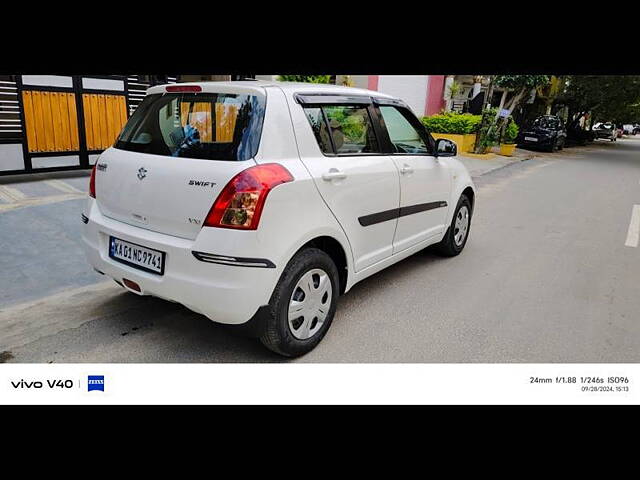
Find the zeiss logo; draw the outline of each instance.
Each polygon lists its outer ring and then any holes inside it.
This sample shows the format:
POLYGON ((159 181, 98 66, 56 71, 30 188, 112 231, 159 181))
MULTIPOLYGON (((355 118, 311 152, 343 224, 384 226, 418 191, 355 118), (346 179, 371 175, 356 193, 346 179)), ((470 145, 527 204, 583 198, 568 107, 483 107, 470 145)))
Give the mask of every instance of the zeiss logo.
POLYGON ((104 376, 102 375, 89 375, 88 378, 88 390, 89 392, 95 390, 103 391, 104 393, 104 376))

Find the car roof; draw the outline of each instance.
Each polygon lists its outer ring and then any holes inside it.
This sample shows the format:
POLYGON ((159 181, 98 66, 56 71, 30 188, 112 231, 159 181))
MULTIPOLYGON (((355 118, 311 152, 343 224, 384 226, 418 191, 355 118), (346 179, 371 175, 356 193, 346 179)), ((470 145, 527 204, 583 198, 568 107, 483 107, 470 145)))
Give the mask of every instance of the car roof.
POLYGON ((148 94, 165 92, 165 87, 178 85, 185 86, 201 86, 204 91, 214 92, 217 90, 226 91, 237 90, 249 93, 253 91, 257 93, 264 93, 265 88, 276 87, 281 89, 286 93, 290 95, 296 93, 321 93, 339 95, 361 95, 393 99, 393 96, 379 92, 365 89, 337 85, 294 82, 288 82, 257 80, 241 80, 237 81, 188 82, 188 83, 158 85, 147 89, 148 94))

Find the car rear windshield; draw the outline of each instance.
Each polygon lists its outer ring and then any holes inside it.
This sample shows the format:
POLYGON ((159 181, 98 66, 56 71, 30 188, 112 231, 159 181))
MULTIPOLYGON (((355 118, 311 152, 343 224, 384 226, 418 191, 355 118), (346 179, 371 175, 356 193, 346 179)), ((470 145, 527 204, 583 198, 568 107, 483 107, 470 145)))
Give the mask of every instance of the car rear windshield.
POLYGON ((537 127, 552 129, 557 128, 558 124, 557 120, 553 118, 545 117, 540 117, 535 120, 533 125, 537 127))
POLYGON ((250 159, 256 155, 261 135, 265 106, 265 97, 256 95, 221 93, 169 93, 148 95, 129 120, 116 141, 115 148, 131 151, 167 156, 212 160, 239 161, 250 159))

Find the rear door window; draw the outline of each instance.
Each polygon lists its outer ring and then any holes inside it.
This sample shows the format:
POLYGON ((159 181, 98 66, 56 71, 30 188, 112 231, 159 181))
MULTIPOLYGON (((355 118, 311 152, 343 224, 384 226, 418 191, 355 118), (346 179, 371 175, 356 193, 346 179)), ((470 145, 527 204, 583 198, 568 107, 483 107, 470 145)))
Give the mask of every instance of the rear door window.
POLYGON ((323 112, 320 107, 316 107, 312 108, 305 108, 305 113, 313 131, 321 151, 326 154, 333 154, 333 147, 328 126, 325 120, 323 112))
POLYGON ((329 154, 334 153, 339 155, 377 154, 381 152, 371 119, 368 108, 361 106, 333 105, 326 105, 319 107, 305 108, 305 113, 323 153, 329 154))
POLYGON ((261 135, 265 106, 265 97, 257 95, 218 93, 177 93, 175 94, 156 94, 147 96, 130 119, 116 141, 115 148, 132 151, 166 156, 213 160, 240 161, 252 158, 256 155, 261 135))

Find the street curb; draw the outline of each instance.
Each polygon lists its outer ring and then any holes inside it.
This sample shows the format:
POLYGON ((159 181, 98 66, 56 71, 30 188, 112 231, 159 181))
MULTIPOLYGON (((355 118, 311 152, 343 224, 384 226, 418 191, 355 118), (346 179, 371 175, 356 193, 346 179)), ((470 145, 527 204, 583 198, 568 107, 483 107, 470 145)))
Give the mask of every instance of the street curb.
POLYGON ((515 160, 509 163, 502 165, 496 167, 476 175, 472 175, 472 178, 478 178, 483 176, 512 166, 526 161, 532 160, 537 156, 533 153, 521 158, 519 157, 515 160))

